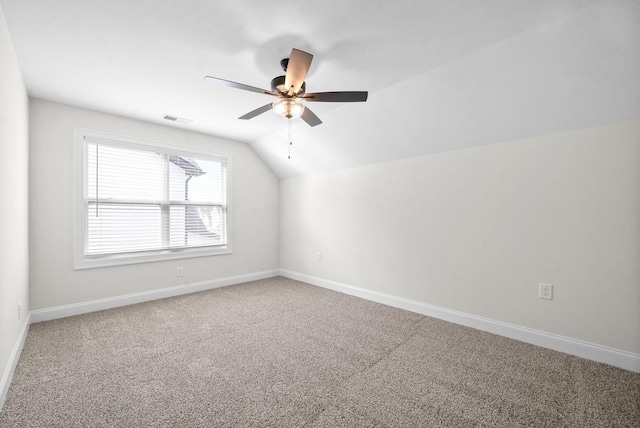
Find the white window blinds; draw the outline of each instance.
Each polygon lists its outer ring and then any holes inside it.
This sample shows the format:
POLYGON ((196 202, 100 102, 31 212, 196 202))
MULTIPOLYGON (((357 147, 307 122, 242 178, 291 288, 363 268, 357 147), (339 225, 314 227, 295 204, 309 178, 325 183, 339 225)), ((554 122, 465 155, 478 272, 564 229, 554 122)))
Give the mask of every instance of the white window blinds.
MULTIPOLYGON (((125 138, 103 138, 84 132, 82 137, 83 190, 82 194, 83 254, 85 260, 97 260, 104 258, 113 262, 114 258, 122 260, 129 256, 147 256, 155 254, 177 254, 192 249, 225 250, 229 248, 228 235, 227 175, 228 165, 227 157, 149 143, 135 143, 125 138)), ((147 261, 148 257, 144 257, 139 261, 147 261)))

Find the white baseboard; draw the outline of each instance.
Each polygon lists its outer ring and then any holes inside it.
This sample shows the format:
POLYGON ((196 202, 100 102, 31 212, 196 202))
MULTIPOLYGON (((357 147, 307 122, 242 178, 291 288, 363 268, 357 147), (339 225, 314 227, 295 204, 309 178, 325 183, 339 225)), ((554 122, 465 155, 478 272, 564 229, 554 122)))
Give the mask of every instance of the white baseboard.
POLYGON ((587 359, 607 364, 635 372, 640 374, 640 355, 579 340, 473 315, 394 296, 319 278, 287 270, 279 269, 279 275, 354 296, 451 322, 513 339, 587 359))
POLYGON ((263 279, 269 278, 279 275, 279 270, 271 270, 254 273, 175 286, 154 290, 101 299, 49 308, 30 311, 31 318, 31 322, 34 323, 56 319, 134 304, 181 295, 218 288, 231 285, 263 279))
POLYGON ((2 378, 0 380, 0 411, 2 410, 9 388, 11 381, 25 342, 31 321, 30 318, 30 314, 27 314, 23 326, 15 343, 6 366, 3 372, 2 378))

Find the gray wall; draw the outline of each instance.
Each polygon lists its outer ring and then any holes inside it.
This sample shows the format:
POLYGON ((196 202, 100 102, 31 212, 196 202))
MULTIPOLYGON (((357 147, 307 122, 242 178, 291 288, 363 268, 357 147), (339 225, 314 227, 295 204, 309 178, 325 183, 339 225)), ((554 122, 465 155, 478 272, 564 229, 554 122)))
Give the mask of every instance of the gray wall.
POLYGON ((7 376, 10 367, 6 366, 26 320, 26 314, 29 309, 28 290, 29 274, 28 233, 28 218, 29 214, 28 199, 28 97, 3 13, 0 7, 0 380, 7 376), (18 303, 22 303, 22 319, 18 319, 18 303))
POLYGON ((281 180, 281 267, 291 271, 520 326, 640 354, 640 150, 640 120, 544 136, 298 178, 281 180), (538 282, 553 283, 555 295, 553 301, 538 300, 538 282))
POLYGON ((245 144, 205 135, 39 100, 30 100, 30 229, 31 233, 30 252, 31 261, 30 282, 31 309, 35 310, 159 289, 177 285, 250 274, 279 268, 279 182, 256 154, 245 144), (73 133, 74 127, 82 127, 115 134, 231 154, 233 161, 232 187, 234 250, 233 254, 73 271, 73 133), (184 267, 184 277, 176 277, 177 266, 184 267))

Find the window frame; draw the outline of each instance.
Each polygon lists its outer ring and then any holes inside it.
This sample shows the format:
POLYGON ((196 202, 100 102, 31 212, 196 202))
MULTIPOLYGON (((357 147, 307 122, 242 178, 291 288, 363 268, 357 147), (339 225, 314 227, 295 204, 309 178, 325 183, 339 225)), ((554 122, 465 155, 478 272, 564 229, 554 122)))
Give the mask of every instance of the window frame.
POLYGON ((83 128, 74 128, 74 145, 73 208, 74 234, 73 238, 74 246, 74 270, 181 259, 188 258, 221 255, 233 253, 232 196, 232 159, 231 155, 222 153, 124 136, 83 128), (87 218, 86 180, 87 176, 87 138, 91 142, 102 142, 114 146, 155 151, 159 151, 173 155, 202 158, 226 162, 226 233, 227 245, 163 249, 126 253, 118 253, 94 255, 85 255, 85 249, 88 223, 87 218))

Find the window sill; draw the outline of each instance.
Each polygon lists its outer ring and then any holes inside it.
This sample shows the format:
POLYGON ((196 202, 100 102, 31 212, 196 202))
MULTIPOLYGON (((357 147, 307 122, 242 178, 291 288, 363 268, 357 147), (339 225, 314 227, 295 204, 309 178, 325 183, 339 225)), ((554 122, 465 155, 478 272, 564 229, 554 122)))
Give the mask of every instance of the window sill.
POLYGON ((74 259, 74 270, 90 269, 95 268, 115 266, 173 260, 188 258, 201 257, 230 254, 234 251, 228 246, 223 247, 206 248, 194 248, 175 250, 165 250, 126 254, 115 254, 95 256, 86 256, 82 255, 74 259))

